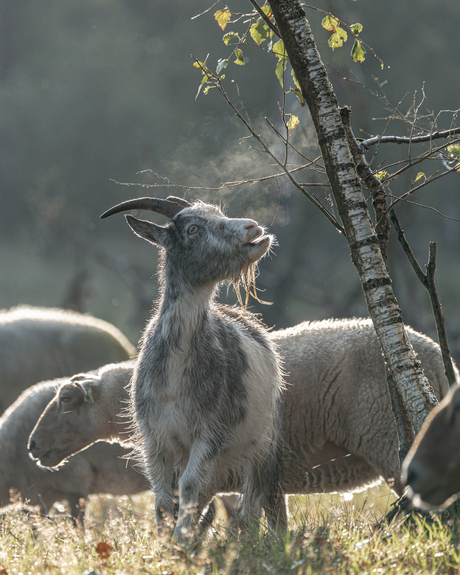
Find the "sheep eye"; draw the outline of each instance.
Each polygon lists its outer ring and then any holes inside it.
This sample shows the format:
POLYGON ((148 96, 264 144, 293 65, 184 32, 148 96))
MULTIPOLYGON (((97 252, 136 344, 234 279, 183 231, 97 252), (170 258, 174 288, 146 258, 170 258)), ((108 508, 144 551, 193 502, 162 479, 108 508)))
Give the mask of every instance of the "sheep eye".
POLYGON ((190 236, 191 235, 195 234, 198 230, 198 226, 194 225, 192 225, 188 228, 187 232, 190 236))

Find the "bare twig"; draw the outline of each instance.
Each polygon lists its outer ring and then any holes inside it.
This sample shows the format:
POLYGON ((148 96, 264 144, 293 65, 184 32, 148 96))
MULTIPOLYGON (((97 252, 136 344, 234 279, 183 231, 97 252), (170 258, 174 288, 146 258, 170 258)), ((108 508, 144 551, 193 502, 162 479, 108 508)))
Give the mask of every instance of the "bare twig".
POLYGON ((204 74, 208 75, 208 81, 214 85, 234 112, 237 117, 245 126, 248 131, 257 141, 261 146, 261 150, 271 157, 276 164, 281 168, 292 184, 308 198, 326 217, 339 231, 345 235, 344 229, 332 213, 313 196, 302 187, 298 183, 293 177, 290 170, 277 158, 265 143, 261 137, 254 128, 246 110, 243 107, 246 117, 246 119, 240 112, 233 103, 226 92, 219 77, 212 73, 208 68, 205 68, 196 58, 195 60, 201 68, 204 74))
MULTIPOLYGON (((423 183, 413 188, 406 192, 401 196, 395 199, 390 205, 387 210, 382 217, 386 217, 387 213, 394 208, 395 205, 401 201, 405 201, 408 196, 411 195, 422 188, 431 183, 453 172, 459 171, 454 167, 436 176, 434 174, 426 179, 423 183)), ((381 224, 378 222, 377 226, 381 224)))
POLYGON ((436 255, 436 242, 429 243, 429 260, 426 266, 426 274, 422 270, 406 239, 404 232, 401 227, 395 212, 391 209, 390 216, 393 224, 399 241, 416 275, 428 292, 435 320, 437 332, 445 369, 445 374, 451 387, 456 383, 455 373, 453 367, 446 334, 444 319, 435 283, 436 255))

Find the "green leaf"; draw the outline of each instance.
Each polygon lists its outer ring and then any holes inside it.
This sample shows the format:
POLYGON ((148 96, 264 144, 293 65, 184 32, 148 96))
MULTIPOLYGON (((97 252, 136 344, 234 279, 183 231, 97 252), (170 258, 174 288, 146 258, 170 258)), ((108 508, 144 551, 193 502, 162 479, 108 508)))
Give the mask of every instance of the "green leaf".
POLYGON ((321 25, 327 30, 332 31, 335 29, 339 22, 337 18, 330 14, 323 18, 321 25))
POLYGON ((227 59, 220 59, 216 68, 216 74, 219 75, 223 69, 227 67, 229 63, 229 60, 227 59))
POLYGON ((283 74, 287 66, 287 58, 282 58, 278 60, 275 71, 277 77, 278 77, 281 86, 284 90, 283 75, 283 74))
POLYGON ((363 27, 360 23, 357 23, 350 26, 351 31, 354 35, 358 36, 361 31, 362 31, 363 27))
POLYGON ((202 86, 208 82, 208 81, 212 76, 209 74, 204 74, 204 75, 201 82, 201 86, 202 86))
POLYGON ((287 57, 284 46, 284 41, 280 40, 274 44, 272 49, 273 53, 277 56, 278 59, 286 59, 287 57))
POLYGON ((290 117, 289 121, 285 123, 288 129, 290 132, 294 129, 296 128, 299 123, 299 118, 296 116, 292 114, 288 114, 290 117))
POLYGON ((244 62, 243 53, 241 49, 236 49, 235 51, 235 55, 236 59, 234 63, 238 65, 244 65, 244 62))
POLYGON ((227 24, 231 17, 231 12, 227 9, 229 8, 224 8, 226 9, 218 10, 214 15, 214 16, 220 27, 224 30, 227 24))
POLYGON ((415 182, 422 178, 425 178, 426 180, 426 176, 425 173, 421 172, 419 172, 416 177, 415 180, 415 182))
POLYGON ((253 39, 258 45, 264 41, 269 37, 269 30, 268 26, 264 23, 262 19, 260 19, 250 27, 250 34, 253 39))
POLYGON ((351 57, 353 61, 358 62, 363 62, 365 58, 366 51, 359 40, 355 39, 353 47, 351 53, 351 57))
POLYGON ((230 40, 236 36, 238 35, 234 32, 229 32, 225 34, 222 39, 226 46, 228 46, 230 40))
POLYGON ((292 93, 298 98, 302 107, 305 106, 306 103, 300 89, 296 88, 297 89, 292 89, 291 87, 290 92, 292 93))
POLYGON ((383 170, 375 173, 374 172, 375 177, 379 180, 381 181, 382 179, 388 175, 388 172, 387 172, 383 170))
MULTIPOLYGON (((300 85, 295 74, 294 70, 292 68, 291 73, 292 77, 295 84, 295 85, 300 92, 301 90, 300 85)), ((293 91, 292 89, 291 91, 293 91)))
POLYGON ((271 17, 272 15, 271 11, 271 7, 267 4, 262 7, 262 10, 266 16, 271 17))
POLYGON ((334 32, 329 39, 328 42, 329 47, 333 49, 338 48, 343 46, 343 43, 347 41, 347 34, 345 30, 339 27, 336 27, 334 32))

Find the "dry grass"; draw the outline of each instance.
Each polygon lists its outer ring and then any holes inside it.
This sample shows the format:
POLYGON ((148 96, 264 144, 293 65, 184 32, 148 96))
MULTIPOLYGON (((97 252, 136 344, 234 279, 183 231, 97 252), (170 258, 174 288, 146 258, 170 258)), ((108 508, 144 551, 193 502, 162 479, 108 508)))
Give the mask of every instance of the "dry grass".
POLYGON ((133 498, 118 498, 106 497, 92 498, 89 504, 85 531, 75 528, 68 519, 58 517, 50 519, 35 514, 26 515, 17 504, 4 516, 0 536, 0 573, 17 574, 76 574, 99 575, 148 573, 166 575, 205 574, 273 573, 303 575, 320 573, 457 573, 460 565, 458 522, 453 520, 444 525, 437 521, 430 524, 418 517, 389 527, 377 528, 375 522, 392 503, 386 488, 379 488, 356 495, 349 502, 338 496, 309 496, 294 498, 291 505, 293 509, 289 535, 279 536, 262 529, 260 536, 248 534, 240 538, 220 524, 195 550, 186 553, 163 544, 157 538, 152 509, 153 498, 149 493, 133 498))

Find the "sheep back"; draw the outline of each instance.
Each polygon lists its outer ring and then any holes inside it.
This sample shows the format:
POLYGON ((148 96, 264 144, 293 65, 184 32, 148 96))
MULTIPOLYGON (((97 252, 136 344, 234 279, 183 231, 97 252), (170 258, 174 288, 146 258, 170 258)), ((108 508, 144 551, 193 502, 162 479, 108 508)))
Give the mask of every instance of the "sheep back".
POLYGON ((135 355, 136 350, 119 330, 109 323, 91 316, 65 310, 24 306, 0 311, 0 363, 2 367, 0 374, 0 413, 4 411, 19 395, 23 390, 39 381, 71 375, 79 372, 93 370, 107 363, 123 361, 135 355))

